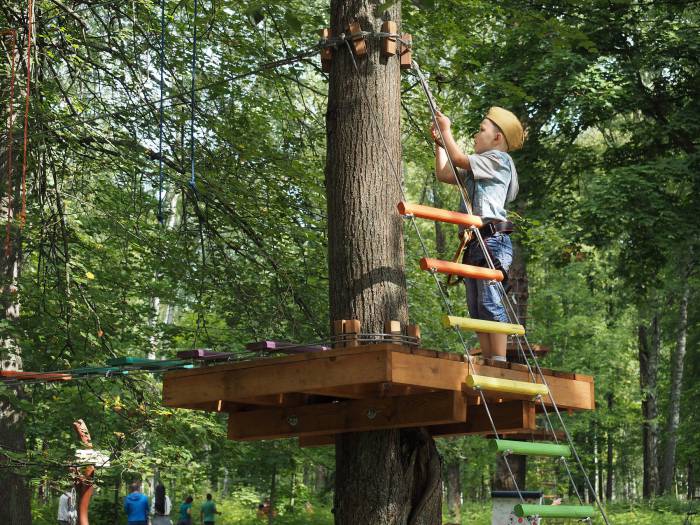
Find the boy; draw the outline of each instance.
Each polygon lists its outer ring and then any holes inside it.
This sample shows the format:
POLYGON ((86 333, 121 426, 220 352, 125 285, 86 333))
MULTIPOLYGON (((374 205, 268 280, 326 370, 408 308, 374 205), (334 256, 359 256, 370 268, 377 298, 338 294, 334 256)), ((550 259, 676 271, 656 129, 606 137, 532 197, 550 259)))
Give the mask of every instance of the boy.
MULTIPOLYGON (((508 152, 521 148, 525 138, 523 127, 517 117, 509 111, 499 107, 492 107, 480 125, 480 130, 474 136, 474 155, 465 155, 452 137, 450 119, 438 111, 436 120, 440 130, 432 128, 432 134, 436 144, 436 175, 439 181, 451 184, 458 184, 447 160, 446 148, 454 164, 457 174, 465 184, 473 208, 471 212, 482 217, 484 224, 480 231, 495 266, 506 274, 512 260, 512 245, 509 235, 513 230, 513 224, 507 221, 505 205, 515 199, 518 191, 518 182, 516 169, 508 152)), ((493 321, 508 322, 508 317, 496 286, 489 285, 485 280, 465 279, 467 290, 467 304, 472 318, 493 321)), ((499 361, 506 361, 507 334, 477 333, 479 339, 483 357, 499 361)), ((477 266, 487 266, 482 248, 476 239, 472 238, 465 250, 464 263, 477 266)), ((462 202, 461 211, 466 211, 466 204, 462 202)))

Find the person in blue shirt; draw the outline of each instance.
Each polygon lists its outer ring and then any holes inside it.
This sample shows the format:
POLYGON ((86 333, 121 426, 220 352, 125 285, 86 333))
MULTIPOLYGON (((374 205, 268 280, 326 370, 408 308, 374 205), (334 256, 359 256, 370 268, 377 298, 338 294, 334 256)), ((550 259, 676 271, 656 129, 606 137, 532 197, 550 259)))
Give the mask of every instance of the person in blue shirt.
POLYGON ((137 481, 130 484, 130 493, 124 499, 124 509, 127 515, 127 521, 129 525, 148 525, 149 501, 147 496, 141 492, 141 483, 137 481))
MULTIPOLYGON (((439 130, 432 126, 432 134, 436 144, 436 176, 439 181, 451 184, 458 184, 448 161, 447 152, 452 160, 458 177, 463 182, 472 205, 472 214, 481 216, 484 225, 479 229, 495 267, 503 272, 505 278, 512 262, 513 252, 510 236, 514 225, 507 219, 506 204, 514 200, 519 190, 517 171, 508 152, 521 148, 525 139, 525 134, 521 123, 513 113, 500 107, 492 107, 480 124, 480 129, 474 136, 474 154, 466 155, 453 138, 450 119, 438 111, 436 117, 439 130)), ((490 321, 509 322, 498 287, 481 279, 465 279, 467 290, 467 304, 472 318, 490 321)), ((483 357, 498 361, 506 361, 507 334, 477 333, 483 357)), ((465 250, 464 263, 476 266, 487 266, 486 257, 482 248, 473 235, 465 250)), ((462 200, 461 211, 467 211, 466 203, 462 200)))

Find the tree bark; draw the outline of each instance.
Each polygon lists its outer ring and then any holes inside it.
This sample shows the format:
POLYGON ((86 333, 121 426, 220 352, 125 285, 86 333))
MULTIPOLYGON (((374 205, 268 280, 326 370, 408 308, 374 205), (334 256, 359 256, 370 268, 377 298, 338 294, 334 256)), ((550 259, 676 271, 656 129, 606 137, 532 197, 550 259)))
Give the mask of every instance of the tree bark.
MULTIPOLYGON (((20 150, 19 143, 16 139, 17 116, 16 91, 13 115, 8 114, 9 104, 3 104, 0 111, 5 128, 2 132, 3 138, 0 149, 0 180, 12 182, 0 185, 0 214, 2 227, 0 230, 3 241, 0 247, 0 274, 2 278, 0 285, 1 317, 8 327, 0 338, 0 370, 22 370, 22 361, 21 350, 13 333, 13 329, 17 324, 19 317, 19 304, 17 285, 19 275, 21 252, 20 232, 14 223, 15 212, 18 208, 18 182, 21 175, 21 169, 18 162, 20 150), (10 221, 10 230, 9 243, 5 244, 6 222, 10 221)), ((1 468, 8 459, 0 453, 0 492, 5 503, 6 512, 4 519, 12 525, 31 525, 31 493, 24 478, 19 473, 7 468, 1 468)), ((17 452, 25 452, 24 414, 15 407, 22 394, 21 388, 9 388, 7 396, 0 396, 0 450, 7 449, 17 452)), ((8 81, 0 89, 0 100, 9 101, 11 85, 8 81)), ((6 48, 12 53, 17 53, 17 48, 9 35, 1 35, 5 40, 6 48)), ((15 55, 14 62, 20 64, 19 57, 15 55)), ((4 78, 10 78, 10 74, 3 73, 4 78)))
POLYGON ((692 259, 687 265, 684 277, 683 287, 679 309, 679 321, 675 352, 673 353, 671 367, 671 384, 666 433, 667 439, 663 460, 660 490, 660 494, 669 494, 672 488, 675 470, 677 441, 677 434, 680 421, 680 400, 683 381, 684 361, 686 350, 688 315, 688 306, 690 290, 688 278, 692 269, 692 259))
MULTIPOLYGON (((379 40, 368 38, 368 56, 356 59, 361 73, 356 72, 347 48, 343 45, 334 51, 330 75, 327 117, 327 154, 326 175, 329 239, 329 287, 330 319, 360 319, 363 332, 375 333, 383 331, 384 322, 392 319, 407 323, 408 315, 404 267, 402 218, 394 210, 401 198, 400 91, 400 71, 397 57, 379 58, 379 40)), ((424 429, 408 429, 338 435, 336 442, 335 523, 339 525, 371 524, 376 525, 432 525, 441 523, 441 464, 433 439, 424 429)), ((374 13, 375 3, 364 0, 345 1, 333 0, 331 4, 331 30, 335 36, 346 32, 350 19, 358 21, 364 31, 380 31, 382 22, 374 13)), ((400 24, 400 2, 389 7, 390 18, 400 24)))
POLYGON ((653 497, 658 491, 659 482, 657 448, 658 441, 657 378, 660 341, 660 330, 658 318, 658 314, 654 314, 650 327, 652 341, 649 340, 648 328, 641 323, 638 328, 639 357, 640 367, 640 385, 642 397, 642 419, 643 463, 643 497, 647 499, 653 497))

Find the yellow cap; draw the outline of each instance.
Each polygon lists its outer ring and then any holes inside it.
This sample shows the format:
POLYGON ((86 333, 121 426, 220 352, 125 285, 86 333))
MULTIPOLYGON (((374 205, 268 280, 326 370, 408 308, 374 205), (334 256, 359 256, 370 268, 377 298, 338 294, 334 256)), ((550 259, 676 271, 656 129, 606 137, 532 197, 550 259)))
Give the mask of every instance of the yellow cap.
POLYGON ((486 118, 495 123, 502 131, 505 137, 508 147, 508 151, 520 149, 523 145, 525 138, 525 133, 519 120, 512 112, 500 107, 494 106, 489 109, 486 118))

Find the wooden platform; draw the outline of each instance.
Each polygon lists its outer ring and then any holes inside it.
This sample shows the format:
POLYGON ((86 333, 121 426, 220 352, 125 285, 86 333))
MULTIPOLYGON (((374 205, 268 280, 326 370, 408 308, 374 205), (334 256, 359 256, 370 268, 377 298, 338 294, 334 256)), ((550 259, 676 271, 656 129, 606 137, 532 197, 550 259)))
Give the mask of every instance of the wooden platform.
MULTIPOLYGON (((331 443, 336 433, 425 426, 436 436, 494 433, 479 394, 463 384, 471 369, 461 354, 439 352, 388 343, 379 343, 298 355, 265 358, 169 372, 164 375, 163 397, 165 406, 223 412, 229 413, 228 437, 235 440, 251 440, 299 437, 301 445, 311 446, 331 443)), ((526 433, 536 429, 535 420, 536 406, 533 400, 522 396, 491 393, 487 394, 488 404, 499 433, 526 433)), ((592 376, 546 370, 547 384, 561 410, 594 410, 594 385, 592 376)), ((474 374, 528 382, 530 377, 524 365, 475 361, 474 374)), ((548 396, 544 403, 552 404, 548 396)))

